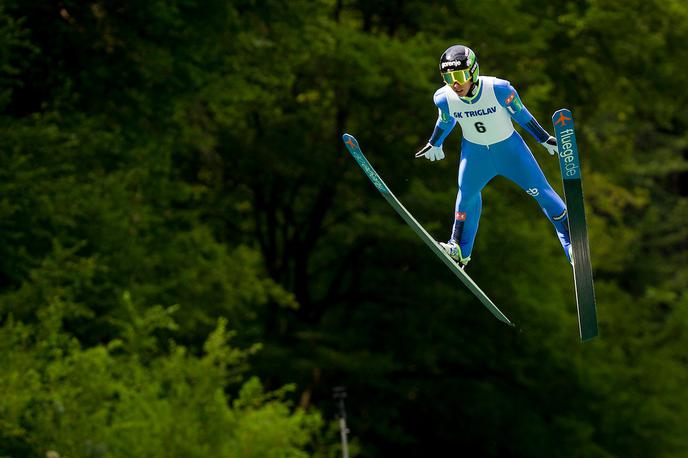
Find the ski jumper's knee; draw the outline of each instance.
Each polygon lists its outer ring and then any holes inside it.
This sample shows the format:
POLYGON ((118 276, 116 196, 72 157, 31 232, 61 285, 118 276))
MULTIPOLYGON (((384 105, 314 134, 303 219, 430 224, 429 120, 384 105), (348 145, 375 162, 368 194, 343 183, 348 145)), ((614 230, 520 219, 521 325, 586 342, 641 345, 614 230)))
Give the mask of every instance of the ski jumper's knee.
POLYGON ((456 205, 456 211, 466 211, 481 203, 481 192, 473 190, 469 193, 465 192, 465 188, 460 187, 457 194, 456 205))

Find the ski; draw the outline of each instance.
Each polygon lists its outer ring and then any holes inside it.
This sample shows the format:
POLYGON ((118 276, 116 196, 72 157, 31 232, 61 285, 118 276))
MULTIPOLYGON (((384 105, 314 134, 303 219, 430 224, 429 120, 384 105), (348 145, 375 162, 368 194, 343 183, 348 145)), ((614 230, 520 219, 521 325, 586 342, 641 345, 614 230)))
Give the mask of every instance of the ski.
POLYGON ((513 324, 465 272, 443 251, 439 245, 398 200, 373 168, 362 152, 356 139, 351 134, 343 134, 343 140, 348 150, 373 184, 387 201, 402 218, 426 244, 481 302, 497 319, 513 327, 513 324))
POLYGON ((590 256, 581 179, 581 169, 574 128, 574 124, 571 111, 567 109, 560 109, 552 116, 559 152, 559 160, 563 183, 564 193, 568 214, 568 220, 573 256, 573 270, 580 336, 582 341, 590 340, 598 335, 596 311, 592 269, 590 256))

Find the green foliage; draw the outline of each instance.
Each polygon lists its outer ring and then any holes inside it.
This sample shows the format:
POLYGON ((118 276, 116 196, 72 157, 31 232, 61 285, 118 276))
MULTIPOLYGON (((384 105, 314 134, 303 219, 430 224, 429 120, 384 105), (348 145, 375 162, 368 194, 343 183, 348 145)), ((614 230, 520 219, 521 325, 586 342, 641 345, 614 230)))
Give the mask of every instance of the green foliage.
MULTIPOLYGON (((444 456, 450 448, 472 456, 675 457, 686 455, 686 341, 688 113, 686 109, 688 8, 681 0, 562 2, 493 0, 473 3, 404 1, 225 2, 220 0, 60 2, 6 0, 0 8, 0 325, 0 456, 40 456, 52 448, 65 456, 143 456, 338 457, 337 432, 330 389, 347 384, 354 456, 444 456), (520 326, 514 332, 491 318, 392 212, 349 159, 340 141, 343 131, 354 133, 385 180, 411 211, 438 239, 448 235, 455 193, 458 131, 444 143, 448 158, 440 163, 412 160, 412 153, 429 137, 436 114, 431 95, 441 83, 435 66, 443 49, 460 41, 477 51, 482 74, 509 79, 543 127, 555 109, 568 106, 576 115, 602 337, 583 346, 578 341, 571 275, 552 230, 535 203, 509 182, 497 178, 485 189, 483 213, 470 273, 520 326)), ((559 190, 558 165, 526 138, 551 183, 559 190)))
POLYGON ((284 399, 291 387, 267 393, 256 378, 245 380, 233 401, 227 393, 228 388, 240 380, 238 369, 252 350, 240 350, 229 346, 225 322, 221 320, 205 342, 203 355, 195 357, 184 347, 172 344, 168 353, 159 353, 143 364, 140 357, 143 350, 150 350, 150 333, 159 327, 170 327, 173 323, 168 315, 155 308, 130 317, 132 323, 121 340, 85 349, 74 339, 62 333, 55 319, 60 310, 53 306, 46 314, 47 322, 41 322, 42 335, 10 318, 0 330, 0 350, 3 355, 0 379, 4 392, 0 405, 0 452, 14 456, 38 456, 46 450, 56 450, 63 456, 115 457, 120 456, 154 456, 305 457, 304 446, 312 442, 323 424, 319 414, 292 409, 284 399))

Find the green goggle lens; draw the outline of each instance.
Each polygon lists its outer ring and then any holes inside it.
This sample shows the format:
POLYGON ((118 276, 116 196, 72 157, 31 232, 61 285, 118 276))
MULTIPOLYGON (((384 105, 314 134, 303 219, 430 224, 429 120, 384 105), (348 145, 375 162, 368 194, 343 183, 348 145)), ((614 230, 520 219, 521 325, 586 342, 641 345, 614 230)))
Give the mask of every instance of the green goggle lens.
POLYGON ((442 76, 446 84, 451 85, 455 82, 457 82, 462 85, 471 79, 471 75, 469 70, 458 70, 456 71, 442 73, 442 76))

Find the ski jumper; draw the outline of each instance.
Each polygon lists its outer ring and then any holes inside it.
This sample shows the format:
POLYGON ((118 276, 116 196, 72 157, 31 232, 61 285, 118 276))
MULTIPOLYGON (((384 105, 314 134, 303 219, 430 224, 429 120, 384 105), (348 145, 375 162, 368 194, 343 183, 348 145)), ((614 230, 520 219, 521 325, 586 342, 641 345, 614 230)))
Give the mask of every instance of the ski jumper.
POLYGON ((463 135, 458 176, 459 187, 455 204, 455 216, 451 238, 459 244, 463 257, 470 257, 477 232, 482 206, 481 190, 494 176, 501 175, 514 182, 537 201, 545 214, 554 226, 567 259, 570 242, 566 208, 562 200, 551 187, 531 152, 519 133, 515 131, 511 119, 515 120, 539 142, 545 142, 550 136, 539 124, 523 104, 515 90, 508 81, 492 77, 480 76, 477 94, 471 99, 461 98, 447 85, 434 92, 434 101, 440 111, 435 129, 429 143, 434 146, 440 146, 458 121, 463 135))

